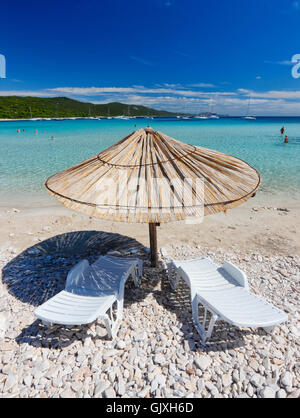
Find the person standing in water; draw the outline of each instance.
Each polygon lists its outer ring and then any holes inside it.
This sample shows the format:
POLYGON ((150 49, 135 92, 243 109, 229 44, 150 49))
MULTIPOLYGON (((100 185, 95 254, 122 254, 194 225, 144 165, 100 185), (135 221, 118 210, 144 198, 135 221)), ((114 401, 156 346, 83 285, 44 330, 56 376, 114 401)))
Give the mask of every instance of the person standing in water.
POLYGON ((280 131, 282 135, 284 134, 285 130, 284 126, 283 126, 280 131))
POLYGON ((288 142, 288 136, 286 134, 284 142, 286 145, 288 142))

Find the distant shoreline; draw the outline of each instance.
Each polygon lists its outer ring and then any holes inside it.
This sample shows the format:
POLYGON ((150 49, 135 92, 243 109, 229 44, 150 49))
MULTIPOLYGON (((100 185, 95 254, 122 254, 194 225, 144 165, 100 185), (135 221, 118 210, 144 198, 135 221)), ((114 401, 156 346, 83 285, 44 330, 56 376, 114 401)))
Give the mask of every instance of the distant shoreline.
MULTIPOLYGON (((123 120, 142 119, 162 119, 160 118, 167 119, 165 118, 184 120, 192 120, 197 119, 198 121, 197 115, 191 115, 187 118, 180 116, 143 116, 137 115, 139 116, 130 116, 126 117, 122 116, 113 116, 109 117, 105 116, 83 117, 84 116, 72 117, 64 117, 58 118, 60 117, 50 118, 29 118, 8 119, 0 118, 0 122, 27 122, 50 121, 76 120, 110 120, 119 119, 123 120)), ((295 119, 300 118, 300 114, 299 116, 255 116, 255 118, 260 119, 266 118, 271 119, 276 119, 280 118, 285 119, 295 119)), ((221 119, 244 119, 244 116, 227 116, 217 115, 221 119)), ((208 117, 207 120, 211 120, 208 117)), ((252 123, 256 121, 250 122, 252 123)))
MULTIPOLYGON (((26 121, 30 122, 35 121, 52 121, 73 120, 90 120, 109 119, 125 119, 123 120, 141 118, 150 118, 146 116, 134 116, 125 118, 118 116, 108 117, 102 116, 88 117, 84 117, 80 116, 82 117, 72 117, 52 118, 33 118, 27 119, 29 118, 17 119, 0 119, 0 122, 22 122, 26 121)), ((164 116, 159 116, 162 117, 166 117, 164 116)))

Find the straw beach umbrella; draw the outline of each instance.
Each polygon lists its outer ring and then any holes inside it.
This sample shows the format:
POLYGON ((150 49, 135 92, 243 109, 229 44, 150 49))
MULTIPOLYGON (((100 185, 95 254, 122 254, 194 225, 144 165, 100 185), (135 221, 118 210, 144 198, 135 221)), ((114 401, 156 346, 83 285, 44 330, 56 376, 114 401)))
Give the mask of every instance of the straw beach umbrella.
POLYGON ((93 217, 112 221, 134 223, 149 223, 149 229, 152 267, 157 265, 157 245, 156 226, 162 223, 195 219, 232 208, 246 201, 254 195, 260 184, 260 174, 246 163, 234 157, 215 151, 182 143, 148 127, 134 132, 102 152, 70 168, 52 176, 45 183, 46 189, 68 208, 93 217))

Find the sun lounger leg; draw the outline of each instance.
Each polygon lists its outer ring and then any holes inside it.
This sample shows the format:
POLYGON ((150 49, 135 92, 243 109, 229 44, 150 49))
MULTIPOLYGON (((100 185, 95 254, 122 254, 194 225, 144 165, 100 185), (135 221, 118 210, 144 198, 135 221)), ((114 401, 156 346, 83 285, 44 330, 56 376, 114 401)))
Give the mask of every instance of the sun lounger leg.
POLYGON ((208 329, 206 335, 206 340, 210 338, 212 334, 213 329, 216 321, 217 321, 218 317, 216 314, 212 314, 208 329))
POLYGON ((123 318, 123 311, 124 299, 122 299, 117 301, 117 316, 116 321, 117 321, 121 322, 123 318))
POLYGON ((275 328, 275 326, 270 326, 272 327, 267 327, 263 328, 266 333, 271 334, 272 334, 275 328))
POLYGON ((108 336, 110 339, 114 339, 117 333, 120 326, 121 321, 116 318, 115 320, 110 318, 110 315, 104 315, 100 317, 99 318, 99 319, 103 319, 107 332, 108 336))
POLYGON ((199 321, 198 305, 198 301, 197 296, 194 296, 193 300, 192 301, 192 308, 193 322, 196 329, 199 334, 202 341, 203 342, 205 342, 205 329, 201 323, 199 321))
POLYGON ((110 307, 109 312, 110 313, 101 316, 97 319, 101 319, 104 321, 105 325, 108 335, 109 338, 114 339, 117 333, 123 318, 123 299, 120 299, 116 301, 117 305, 116 311, 114 315, 113 308, 113 306, 110 307))
POLYGON ((196 295, 193 297, 192 304, 193 320, 195 328, 199 334, 204 345, 206 341, 206 340, 210 338, 216 321, 218 320, 218 315, 217 315, 213 313, 212 314, 209 325, 207 331, 206 330, 207 309, 205 306, 204 309, 205 309, 203 323, 201 324, 199 320, 198 308, 199 302, 197 297, 196 295))
POLYGON ((113 338, 112 326, 112 322, 108 316, 109 315, 104 315, 104 316, 99 318, 99 319, 103 319, 105 324, 108 335, 109 338, 113 338))
POLYGON ((142 278, 143 272, 143 263, 140 259, 139 265, 138 263, 137 272, 140 280, 141 276, 142 278))
POLYGON ((140 284, 140 279, 142 275, 142 272, 140 266, 137 266, 135 269, 135 270, 132 276, 134 283, 134 284, 137 288, 140 284))

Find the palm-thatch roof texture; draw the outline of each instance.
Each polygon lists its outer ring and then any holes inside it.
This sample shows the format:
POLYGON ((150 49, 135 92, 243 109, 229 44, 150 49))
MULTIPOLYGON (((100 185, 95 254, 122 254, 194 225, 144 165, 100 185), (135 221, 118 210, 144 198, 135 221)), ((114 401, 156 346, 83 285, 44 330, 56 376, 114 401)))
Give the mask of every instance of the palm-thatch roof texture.
POLYGON ((87 214, 88 216, 115 221, 142 223, 160 223, 184 220, 188 218, 217 213, 234 207, 246 201, 254 195, 260 184, 260 175, 256 170, 240 159, 215 151, 183 143, 150 128, 135 131, 114 145, 83 162, 50 177, 45 184, 49 192, 70 209, 87 214))

